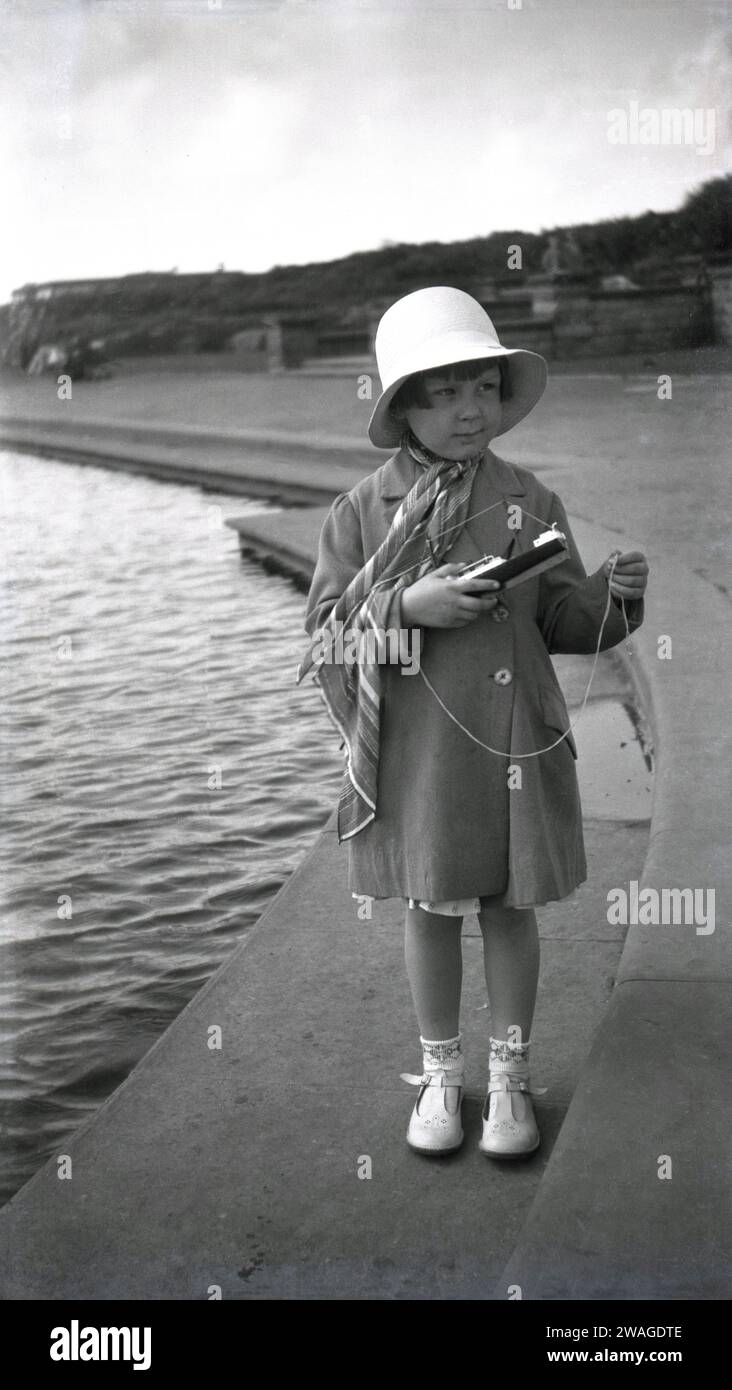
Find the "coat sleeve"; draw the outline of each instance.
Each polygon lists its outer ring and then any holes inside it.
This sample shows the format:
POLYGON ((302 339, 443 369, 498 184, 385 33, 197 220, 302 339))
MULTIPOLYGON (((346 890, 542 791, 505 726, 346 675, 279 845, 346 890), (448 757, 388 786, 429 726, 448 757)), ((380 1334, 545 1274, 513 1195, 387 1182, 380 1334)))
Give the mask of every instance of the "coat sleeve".
MULTIPOLYGON (((307 603, 304 625, 308 635, 312 637, 327 619, 335 603, 370 556, 365 555, 360 518, 357 510, 348 494, 340 494, 334 501, 324 521, 319 540, 318 555, 307 603)), ((393 589, 385 608, 384 624, 397 629, 401 629, 401 589, 393 589)))
MULTIPOLYGON (((553 493, 550 517, 565 535, 570 552, 569 559, 540 576, 539 606, 537 619, 549 653, 595 653, 608 595, 608 582, 602 566, 588 577, 579 553, 561 500, 553 493)), ((613 598, 603 632, 601 650, 607 650, 618 644, 627 635, 620 601, 613 598)), ((632 633, 642 624, 644 616, 644 599, 625 601, 629 629, 632 633)))
POLYGON ((365 562, 359 516, 348 494, 341 494, 334 500, 321 529, 316 565, 308 597, 304 625, 309 637, 318 630, 328 617, 335 603, 365 562))

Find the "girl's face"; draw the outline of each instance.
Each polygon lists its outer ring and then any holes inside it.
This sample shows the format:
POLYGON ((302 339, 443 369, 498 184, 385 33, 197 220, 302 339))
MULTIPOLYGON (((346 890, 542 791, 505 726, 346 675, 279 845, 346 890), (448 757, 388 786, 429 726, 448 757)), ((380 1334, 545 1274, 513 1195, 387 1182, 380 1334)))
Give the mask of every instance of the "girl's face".
POLYGON ((425 378, 425 390, 430 407, 410 406, 405 409, 404 415, 412 431, 426 447, 442 457, 458 460, 466 459, 486 447, 500 429, 502 410, 500 395, 500 371, 497 364, 487 367, 476 379, 468 381, 452 380, 438 370, 425 378))

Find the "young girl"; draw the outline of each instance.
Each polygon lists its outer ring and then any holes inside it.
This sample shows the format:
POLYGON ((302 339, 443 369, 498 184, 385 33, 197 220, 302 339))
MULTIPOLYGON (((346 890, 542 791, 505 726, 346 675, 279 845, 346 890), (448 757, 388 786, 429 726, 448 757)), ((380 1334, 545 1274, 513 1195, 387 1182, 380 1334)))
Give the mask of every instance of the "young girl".
POLYGON ((612 647, 641 624, 648 566, 640 552, 616 553, 588 578, 559 498, 526 469, 512 466, 493 454, 489 444, 527 415, 545 390, 546 362, 536 353, 501 346, 489 317, 475 300, 455 288, 435 287, 409 294, 385 312, 376 335, 376 355, 383 389, 368 427, 373 445, 396 449, 386 463, 333 503, 323 527, 304 626, 315 641, 297 676, 312 670, 346 748, 348 764, 339 805, 338 836, 349 845, 349 885, 354 895, 405 899, 405 961, 423 1048, 423 1072, 403 1077, 420 1087, 407 1132, 407 1144, 421 1153, 446 1154, 460 1147, 464 1068, 459 1017, 462 975, 461 930, 464 913, 478 913, 492 1026, 481 1152, 497 1158, 532 1153, 540 1141, 530 1096, 529 1047, 540 960, 535 906, 567 897, 587 877, 573 738, 550 652, 592 653, 612 647), (570 555, 554 567, 499 593, 493 580, 461 577, 463 567, 484 555, 521 554, 552 525, 564 534, 570 555), (400 670, 395 659, 391 632, 420 638, 418 669, 400 670))

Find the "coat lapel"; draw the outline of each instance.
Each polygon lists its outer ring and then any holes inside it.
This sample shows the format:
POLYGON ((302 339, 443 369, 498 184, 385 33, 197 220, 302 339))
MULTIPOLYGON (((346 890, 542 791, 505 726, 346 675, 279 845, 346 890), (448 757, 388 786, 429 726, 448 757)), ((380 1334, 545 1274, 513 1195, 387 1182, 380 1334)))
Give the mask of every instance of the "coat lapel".
MULTIPOLYGON (((472 517, 454 543, 445 559, 467 562, 483 555, 504 555, 511 541, 522 549, 521 532, 508 530, 508 507, 514 502, 521 507, 521 498, 525 498, 526 489, 511 464, 498 457, 489 449, 472 487, 471 504, 472 517)), ((399 449, 378 471, 378 489, 383 507, 383 522, 387 531, 400 501, 415 484, 422 470, 406 449, 399 449)))
POLYGON ((386 501, 395 501, 405 496, 417 480, 419 468, 415 461, 407 451, 400 449, 379 470, 379 496, 386 501))
MULTIPOLYGON (((469 519, 463 532, 455 543, 453 558, 457 560, 477 558, 488 553, 503 554, 514 537, 520 545, 520 532, 509 531, 507 525, 507 509, 511 501, 526 496, 526 489, 511 465, 488 450, 483 464, 476 475, 471 498, 471 513, 474 519, 469 519), (503 501, 505 506, 495 505, 503 501)), ((419 466, 406 450, 399 450, 380 468, 379 493, 391 517, 398 501, 407 494, 416 481, 420 471, 419 466)))
POLYGON ((476 475, 471 498, 470 516, 456 548, 455 558, 477 558, 486 554, 504 555, 512 541, 520 548, 522 532, 508 528, 508 508, 512 503, 519 506, 526 493, 526 488, 510 465, 489 451, 484 462, 476 475))

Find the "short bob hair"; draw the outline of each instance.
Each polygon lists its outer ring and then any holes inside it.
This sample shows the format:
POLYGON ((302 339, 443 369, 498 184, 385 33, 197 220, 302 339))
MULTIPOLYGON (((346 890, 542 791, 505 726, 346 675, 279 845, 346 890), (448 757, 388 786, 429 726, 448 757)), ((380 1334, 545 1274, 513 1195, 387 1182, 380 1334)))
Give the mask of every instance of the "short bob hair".
POLYGON ((438 367, 413 374, 406 379, 395 394, 390 404, 390 410, 397 417, 406 410, 414 407, 424 409, 432 408, 426 392, 426 378, 437 376, 443 377, 449 381, 469 381, 477 379, 488 367, 498 365, 500 374, 500 398, 502 402, 510 399, 512 393, 508 361, 504 356, 470 360, 451 364, 443 368, 438 367))

